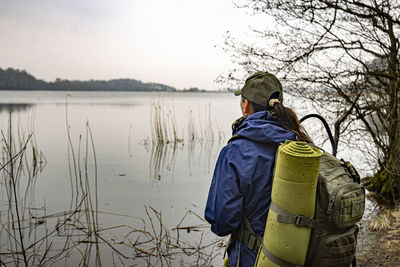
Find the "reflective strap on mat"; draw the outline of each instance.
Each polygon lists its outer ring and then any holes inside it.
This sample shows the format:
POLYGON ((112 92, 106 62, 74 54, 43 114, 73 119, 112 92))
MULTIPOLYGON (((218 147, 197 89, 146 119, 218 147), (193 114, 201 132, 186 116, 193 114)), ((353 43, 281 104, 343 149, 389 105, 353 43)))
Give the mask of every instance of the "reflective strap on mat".
POLYGON ((315 221, 311 218, 305 216, 299 215, 294 214, 283 209, 278 206, 273 202, 271 202, 270 209, 277 213, 277 221, 282 223, 293 224, 300 227, 314 228, 315 226, 315 221))
POLYGON ((262 244, 262 251, 265 256, 271 261, 276 264, 282 267, 301 267, 304 265, 297 265, 286 261, 274 255, 266 248, 264 244, 262 244))

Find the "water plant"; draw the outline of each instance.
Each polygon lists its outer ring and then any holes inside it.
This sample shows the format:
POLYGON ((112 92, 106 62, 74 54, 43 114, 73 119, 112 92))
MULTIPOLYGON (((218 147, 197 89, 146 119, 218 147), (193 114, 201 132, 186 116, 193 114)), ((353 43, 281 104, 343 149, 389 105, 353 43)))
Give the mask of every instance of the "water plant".
MULTIPOLYGON (((2 134, 2 154, 0 190, 5 191, 7 205, 1 205, 0 216, 0 265, 49 266, 57 264, 80 266, 129 266, 133 264, 144 264, 148 266, 158 266, 193 265, 210 266, 216 256, 221 254, 221 240, 206 238, 210 231, 205 230, 206 221, 192 211, 187 211, 173 230, 165 224, 162 212, 150 206, 145 206, 145 217, 138 217, 99 210, 99 200, 98 165, 92 129, 90 123, 86 122, 84 133, 76 137, 71 134, 71 127, 68 121, 68 113, 66 107, 66 122, 68 163, 70 174, 70 202, 68 210, 49 212, 45 201, 39 206, 35 201, 35 182, 40 174, 41 152, 32 140, 32 133, 26 136, 21 129, 19 133, 19 143, 15 142, 10 117, 9 132, 2 134), (111 216, 112 220, 123 223, 106 224, 104 219, 111 216), (186 231, 191 231, 191 238, 185 235, 186 231), (201 223, 186 224, 197 220, 201 223), (33 151, 30 155, 27 151, 33 151)), ((176 152, 172 152, 167 164, 173 164, 176 152)), ((162 154, 167 153, 164 146, 162 154)), ((158 155, 156 161, 160 160, 158 155)))

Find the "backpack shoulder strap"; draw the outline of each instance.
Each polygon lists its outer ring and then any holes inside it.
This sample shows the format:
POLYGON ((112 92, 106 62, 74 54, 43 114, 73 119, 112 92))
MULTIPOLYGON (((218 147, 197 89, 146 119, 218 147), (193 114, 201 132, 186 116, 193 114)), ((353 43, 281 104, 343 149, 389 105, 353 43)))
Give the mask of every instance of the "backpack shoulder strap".
POLYGON ((243 220, 245 227, 243 233, 243 238, 242 242, 244 242, 247 246, 250 249, 258 251, 258 250, 262 243, 263 239, 263 238, 256 235, 246 215, 243 216, 243 220))
POLYGON ((246 244, 249 249, 254 250, 258 250, 262 243, 263 239, 263 237, 257 236, 254 231, 246 215, 244 215, 240 224, 239 228, 233 233, 231 235, 228 242, 227 247, 236 240, 238 240, 246 244))

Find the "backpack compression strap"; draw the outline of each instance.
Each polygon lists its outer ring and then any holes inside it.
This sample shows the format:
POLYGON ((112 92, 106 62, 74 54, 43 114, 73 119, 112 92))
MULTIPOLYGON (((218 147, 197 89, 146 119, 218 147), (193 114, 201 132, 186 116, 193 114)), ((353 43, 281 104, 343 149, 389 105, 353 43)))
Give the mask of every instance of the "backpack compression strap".
POLYGON ((281 208, 273 202, 271 202, 270 209, 277 213, 277 221, 281 223, 292 224, 293 224, 300 227, 314 228, 316 223, 313 219, 305 216, 301 215, 294 214, 285 210, 281 208))
POLYGON ((277 265, 283 267, 304 267, 301 265, 297 265, 286 261, 274 255, 266 248, 264 244, 262 244, 262 251, 265 256, 271 261, 277 265))
MULTIPOLYGON (((301 215, 294 214, 288 211, 283 209, 273 202, 271 202, 270 206, 270 210, 274 211, 277 215, 277 221, 281 223, 293 224, 299 227, 314 228, 316 223, 313 219, 305 216, 301 215)), ((299 267, 303 265, 297 265, 290 262, 284 260, 276 256, 267 249, 264 243, 262 245, 262 251, 265 256, 271 261, 276 264, 280 266, 287 267, 299 267)))

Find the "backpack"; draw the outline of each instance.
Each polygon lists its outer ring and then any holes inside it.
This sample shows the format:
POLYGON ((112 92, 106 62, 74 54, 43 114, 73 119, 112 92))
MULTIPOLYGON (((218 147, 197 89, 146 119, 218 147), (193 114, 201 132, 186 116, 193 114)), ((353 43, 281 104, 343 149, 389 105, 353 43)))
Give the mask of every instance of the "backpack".
MULTIPOLYGON (((301 214, 293 214, 286 211, 273 208, 273 202, 270 207, 281 216, 281 220, 277 217, 278 222, 295 224, 298 227, 307 227, 312 229, 307 251, 307 254, 304 266, 345 266, 347 267, 351 265, 355 266, 356 262, 355 257, 357 242, 358 227, 356 223, 362 218, 364 212, 365 202, 365 190, 360 184, 360 177, 357 172, 350 163, 339 159, 327 152, 323 152, 321 159, 317 185, 315 205, 315 211, 313 219, 309 219, 301 214)), ((255 266, 264 266, 265 261, 261 259, 261 254, 278 266, 300 266, 278 257, 268 250, 263 242, 259 248, 255 266)), ((246 227, 252 232, 247 222, 246 227)))
POLYGON ((360 184, 360 177, 357 171, 348 161, 336 159, 337 145, 334 141, 329 127, 327 123, 320 115, 314 114, 310 114, 300 120, 301 122, 308 118, 313 117, 320 119, 325 127, 332 145, 332 154, 324 151, 321 159, 316 196, 316 203, 314 217, 315 225, 312 230, 305 265, 308 266, 345 266, 356 265, 356 260, 355 256, 357 241, 357 237, 359 228, 356 223, 360 221, 364 213, 365 205, 365 190, 360 184))
MULTIPOLYGON (((299 227, 308 227, 312 228, 305 264, 305 266, 348 266, 356 264, 355 254, 357 243, 358 228, 357 224, 361 219, 364 213, 365 205, 365 190, 360 184, 360 176, 353 166, 349 162, 336 158, 336 154, 337 148, 334 142, 329 127, 324 119, 318 115, 311 114, 299 121, 303 121, 310 117, 316 117, 322 120, 326 128, 333 147, 333 155, 324 151, 321 158, 316 195, 315 212, 312 222, 302 225, 295 223, 299 227)), ((279 266, 295 266, 267 252, 261 237, 255 236, 254 232, 246 216, 243 217, 239 233, 235 233, 231 235, 231 239, 239 239, 246 244, 249 248, 258 250, 256 265, 261 252, 270 260, 279 266)), ((299 215, 289 215, 295 217, 302 217, 300 213, 299 215)), ((240 136, 234 136, 232 139, 240 138, 240 136)))
POLYGON ((308 266, 346 266, 355 265, 355 256, 357 241, 358 227, 356 223, 359 222, 363 215, 365 206, 365 190, 360 184, 360 176, 350 163, 338 159, 329 153, 324 152, 321 159, 316 198, 316 207, 314 217, 315 226, 312 230, 305 265, 308 266))

